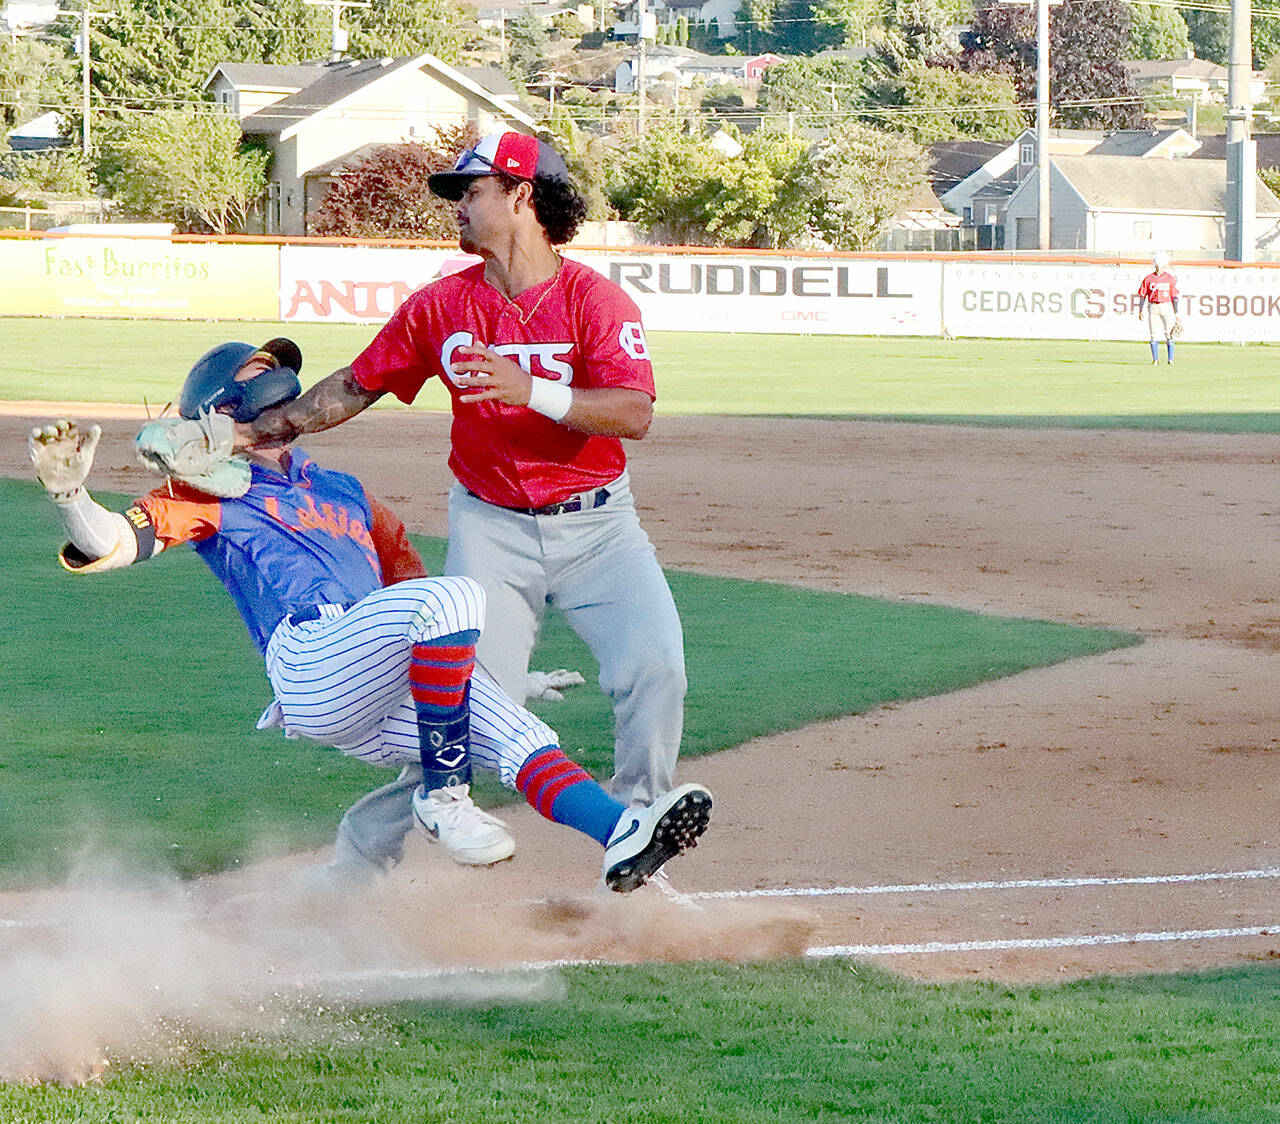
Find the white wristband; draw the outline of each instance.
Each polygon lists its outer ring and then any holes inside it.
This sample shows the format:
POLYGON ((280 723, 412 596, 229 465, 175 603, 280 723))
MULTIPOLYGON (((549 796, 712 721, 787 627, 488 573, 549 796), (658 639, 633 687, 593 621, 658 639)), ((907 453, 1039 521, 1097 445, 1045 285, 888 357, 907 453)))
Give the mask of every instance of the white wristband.
POLYGON ((534 376, 532 382, 528 405, 530 409, 558 422, 566 416, 572 406, 573 392, 570 386, 544 378, 534 376))

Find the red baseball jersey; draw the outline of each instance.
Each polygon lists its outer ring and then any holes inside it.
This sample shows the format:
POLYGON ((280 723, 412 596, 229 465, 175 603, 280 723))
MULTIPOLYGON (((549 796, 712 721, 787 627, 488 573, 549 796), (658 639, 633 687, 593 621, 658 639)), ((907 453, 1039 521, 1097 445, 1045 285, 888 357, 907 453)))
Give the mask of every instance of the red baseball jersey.
POLYGON ((461 485, 488 502, 507 507, 542 507, 606 483, 622 473, 627 461, 619 438, 577 432, 527 408, 490 401, 463 403, 449 371, 457 350, 481 343, 510 358, 535 377, 583 388, 618 387, 639 390, 655 398, 654 379, 638 308, 619 287, 589 267, 564 258, 555 277, 510 300, 484 280, 483 263, 433 282, 411 294, 370 344, 351 364, 357 381, 368 390, 390 392, 405 403, 411 402, 429 377, 441 377, 451 393, 453 413, 450 467, 461 485))
POLYGON ((1178 297, 1177 284, 1174 275, 1166 271, 1162 272, 1153 271, 1143 278, 1138 293, 1139 297, 1153 304, 1170 303, 1178 297))

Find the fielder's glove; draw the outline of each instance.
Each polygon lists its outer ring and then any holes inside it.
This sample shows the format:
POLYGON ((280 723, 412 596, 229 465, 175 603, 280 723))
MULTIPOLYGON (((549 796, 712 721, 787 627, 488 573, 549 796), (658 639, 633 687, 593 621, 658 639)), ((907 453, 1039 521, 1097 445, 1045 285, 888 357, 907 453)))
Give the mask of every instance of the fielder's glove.
POLYGON ((72 502, 80 492, 90 472, 94 456, 101 434, 101 428, 94 424, 87 430, 80 429, 74 420, 61 419, 30 430, 28 442, 30 457, 35 467, 36 476, 56 503, 72 502))
POLYGON ((526 680, 526 698, 553 701, 562 701, 564 696, 558 688, 563 688, 581 685, 586 681, 579 673, 565 669, 558 669, 550 672, 529 671, 526 680))
POLYGON ((1170 331, 1170 338, 1176 338, 1182 335, 1184 328, 1182 320, 1176 317, 1174 323, 1170 331))
POLYGON ((172 418, 149 422, 135 437, 135 449, 141 463, 156 472, 182 481, 204 492, 221 497, 234 498, 244 495, 250 484, 250 465, 245 457, 234 454, 234 422, 230 416, 214 412, 202 412, 198 419, 172 418))

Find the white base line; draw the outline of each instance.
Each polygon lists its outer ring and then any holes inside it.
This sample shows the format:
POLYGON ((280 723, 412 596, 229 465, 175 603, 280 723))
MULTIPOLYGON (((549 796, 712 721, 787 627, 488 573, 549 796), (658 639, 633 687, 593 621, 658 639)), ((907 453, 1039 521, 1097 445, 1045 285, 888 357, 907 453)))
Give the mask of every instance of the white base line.
POLYGON ((807 949, 804 956, 812 958, 913 955, 927 955, 944 953, 1050 949, 1161 942, 1179 942, 1245 938, 1280 934, 1280 926, 1257 926, 1240 928, 1101 934, 1039 938, 981 940, 948 942, 936 941, 913 944, 818 946, 807 949))
POLYGON ((819 888, 790 888, 696 892, 685 896, 698 900, 719 900, 736 899, 942 893, 973 891, 997 891, 1023 889, 1059 889, 1135 885, 1161 885, 1223 881, 1242 881, 1280 878, 1280 867, 1237 871, 1138 876, 1055 878, 911 884, 897 884, 819 888))
MULTIPOLYGON (((1239 939, 1280 934, 1280 926, 1254 926, 1238 928, 1080 935, 1043 938, 981 940, 908 944, 817 946, 805 950, 805 958, 867 957, 1020 950, 1054 949, 1110 945, 1239 939)), ((475 967, 366 970, 311 977, 301 982, 313 986, 352 985, 433 980, 473 976, 499 976, 525 972, 542 972, 565 968, 624 965, 628 962, 595 958, 567 959, 526 962, 502 968, 475 967)))

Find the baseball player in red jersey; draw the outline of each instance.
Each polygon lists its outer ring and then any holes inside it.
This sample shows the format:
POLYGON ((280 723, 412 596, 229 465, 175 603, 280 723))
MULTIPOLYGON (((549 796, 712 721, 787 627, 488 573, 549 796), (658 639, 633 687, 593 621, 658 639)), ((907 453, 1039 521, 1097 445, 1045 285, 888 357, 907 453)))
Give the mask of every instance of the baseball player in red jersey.
POLYGON ((1152 272, 1143 277, 1138 291, 1139 301, 1138 315, 1141 319, 1145 311, 1148 326, 1152 365, 1157 365, 1159 343, 1162 338, 1166 345, 1167 363, 1172 364, 1174 356, 1174 337, 1179 326, 1177 317, 1178 295, 1176 278, 1169 270, 1169 257, 1165 252, 1160 252, 1155 255, 1152 272))
MULTIPOLYGON (((686 683, 681 625, 669 588, 635 512, 621 439, 644 437, 653 418, 654 380, 639 312, 618 286, 555 250, 572 237, 587 211, 560 155, 536 138, 510 132, 488 136, 459 158, 453 170, 430 177, 431 190, 458 203, 459 247, 484 259, 480 264, 429 284, 411 295, 362 354, 290 404, 263 414, 237 438, 247 445, 269 443, 337 425, 388 393, 410 403, 427 379, 440 377, 452 395, 453 420, 449 462, 458 481, 450 491, 447 574, 472 576, 485 590, 492 619, 502 624, 483 633, 476 650, 479 663, 509 694, 523 699, 530 652, 546 605, 560 609, 600 664, 600 686, 612 700, 615 719, 613 794, 634 809, 658 805, 671 789, 682 730, 686 683)), ((345 817, 340 833, 370 857, 391 850, 408 826, 405 812, 411 776, 366 798, 345 817)))
MULTIPOLYGON (((501 821, 476 808, 468 793, 473 756, 548 818, 575 828, 605 844, 604 882, 619 893, 636 889, 670 858, 695 842, 709 816, 710 796, 697 786, 685 785, 661 806, 633 815, 560 750, 554 731, 514 702, 475 664, 475 642, 484 625, 485 597, 477 582, 467 577, 428 578, 398 519, 349 475, 322 469, 298 449, 281 446, 170 481, 119 514, 100 507, 84 488, 99 434, 66 421, 35 429, 30 436, 31 457, 71 537, 61 556, 66 569, 80 574, 116 569, 189 542, 229 592, 264 660, 275 699, 259 726, 282 725, 287 735, 313 738, 375 765, 414 766, 413 818, 461 864, 485 865, 512 857, 516 846, 501 821)), ((262 409, 298 395, 301 353, 290 340, 273 340, 260 349, 239 342, 216 346, 193 366, 180 396, 181 421, 151 423, 138 435, 139 452, 160 457, 163 469, 189 462, 183 453, 164 459, 168 435, 189 429, 208 437, 233 430, 225 414, 247 423, 262 409)))

